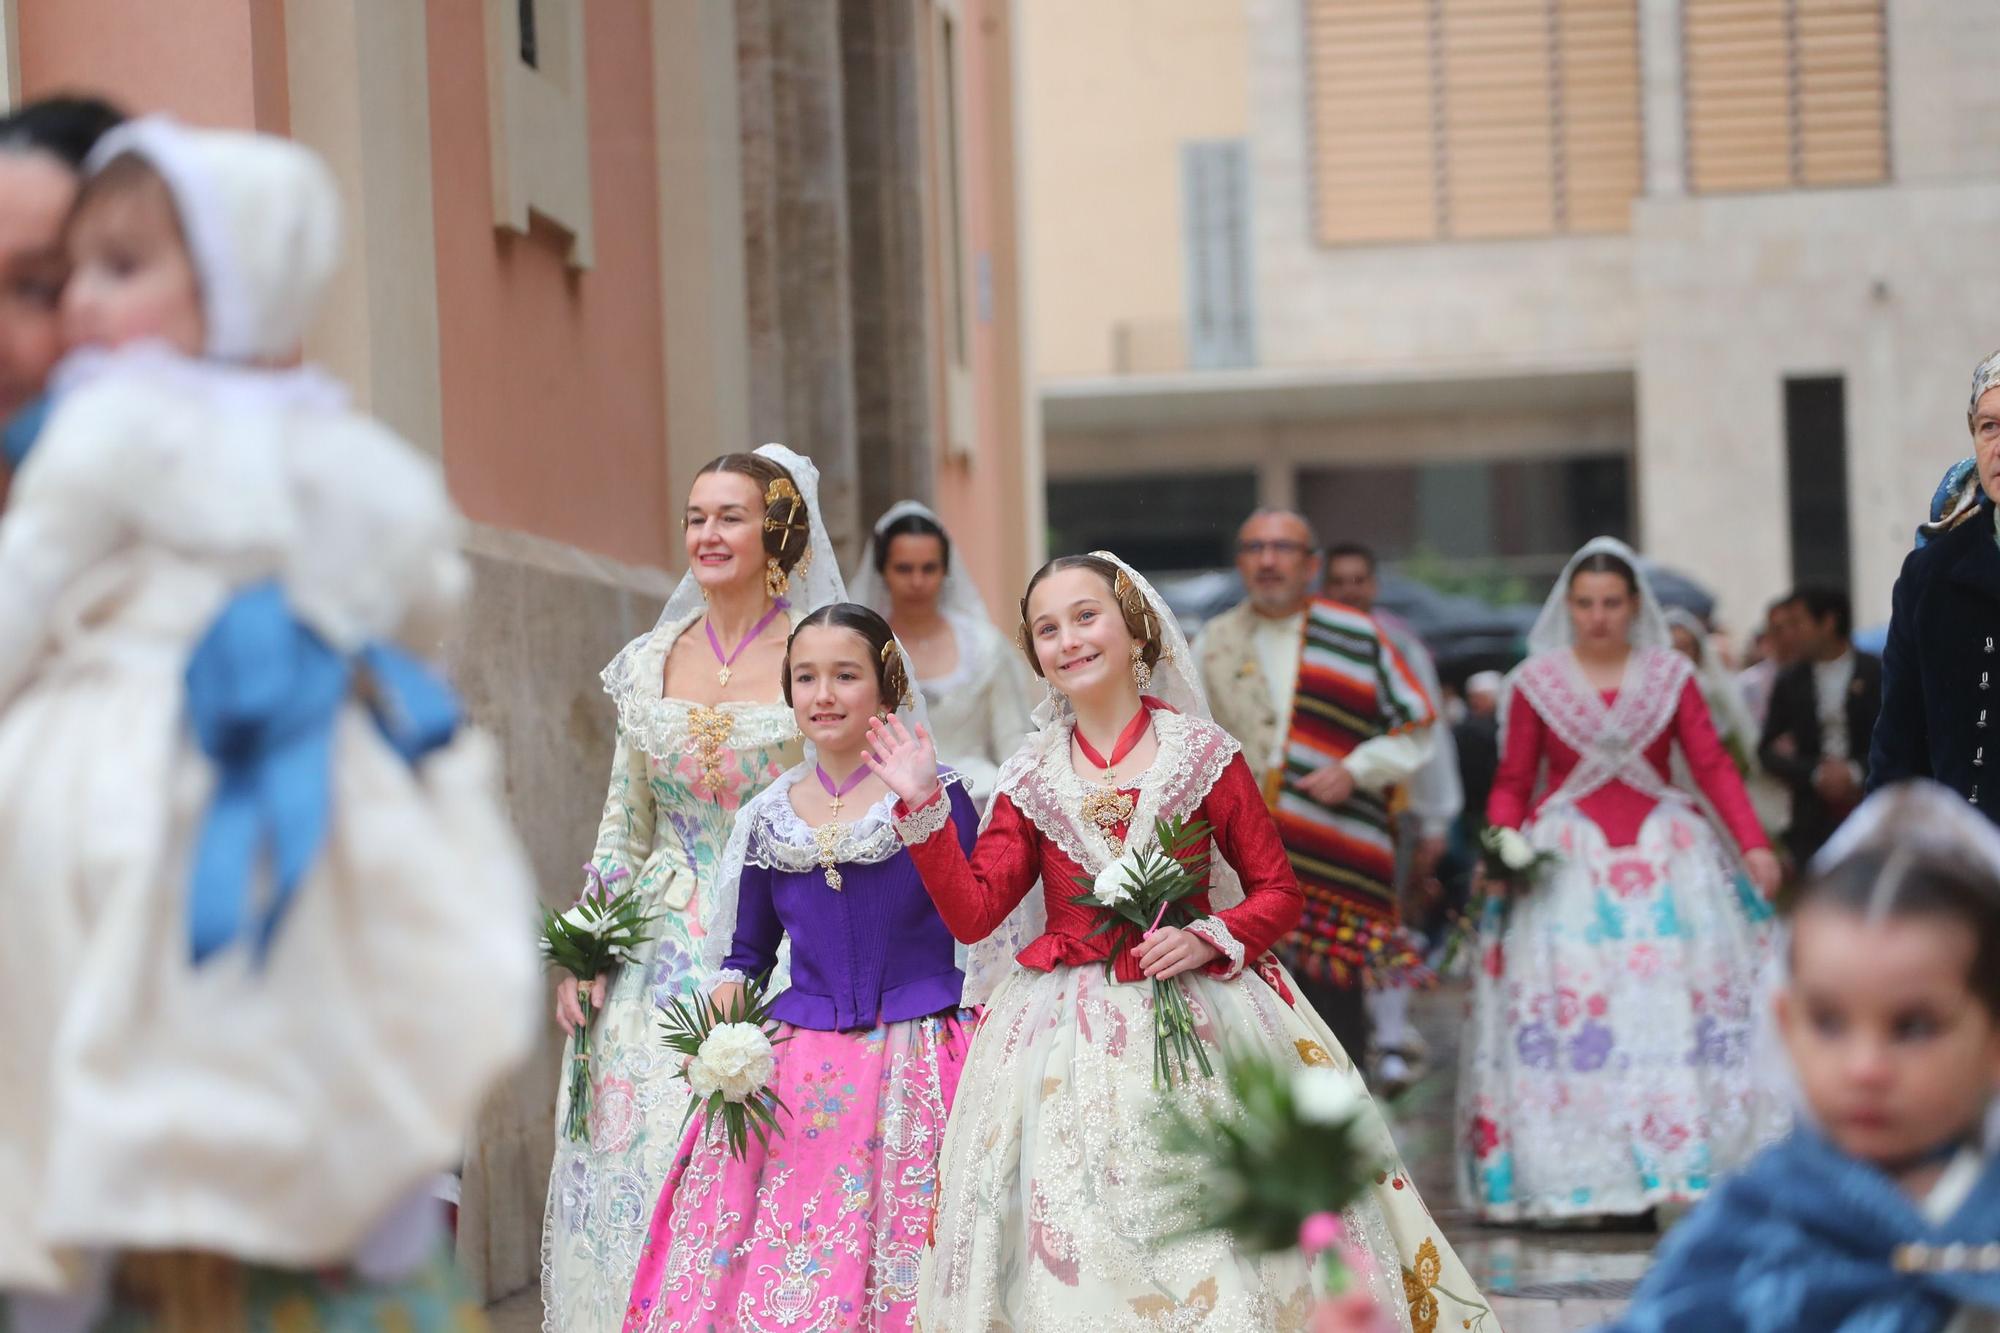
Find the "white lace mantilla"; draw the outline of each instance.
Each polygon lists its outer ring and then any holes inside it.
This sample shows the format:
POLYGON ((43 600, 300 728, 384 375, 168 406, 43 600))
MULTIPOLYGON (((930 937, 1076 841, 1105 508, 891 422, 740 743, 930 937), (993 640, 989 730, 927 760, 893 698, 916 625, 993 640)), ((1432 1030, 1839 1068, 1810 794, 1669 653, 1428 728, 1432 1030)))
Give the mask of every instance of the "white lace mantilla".
POLYGON ((776 701, 731 701, 710 706, 662 696, 665 662, 674 644, 703 614, 698 610, 632 641, 600 673, 604 688, 616 707, 620 727, 631 744, 657 759, 672 761, 699 745, 718 718, 729 721, 729 745, 741 749, 781 745, 799 735, 792 709, 776 701))
MULTIPOLYGON (((822 851, 815 828, 800 817, 785 793, 757 804, 746 852, 746 863, 777 871, 804 873, 822 869, 822 851)), ((894 812, 897 798, 892 792, 871 805, 862 817, 846 825, 835 848, 835 860, 841 865, 873 865, 889 860, 904 849, 894 812)), ((948 789, 963 782, 959 774, 949 770, 939 773, 939 795, 933 806, 944 809, 948 820, 950 808, 948 789)))
MULTIPOLYGON (((1234 739, 1212 722, 1160 709, 1150 714, 1158 747, 1153 761, 1143 773, 1122 787, 1140 792, 1123 850, 1138 851, 1157 847, 1156 823, 1162 819, 1186 819, 1195 814, 1240 747, 1234 739)), ((1047 746, 1039 763, 1003 789, 1021 813, 1086 873, 1095 878, 1117 854, 1082 813, 1084 801, 1094 788, 1074 771, 1067 743, 1047 746)))
POLYGON ((1670 799, 1676 794, 1647 759, 1646 752, 1672 723, 1693 668, 1686 658, 1672 649, 1634 648, 1615 701, 1608 708, 1601 694, 1585 679, 1573 653, 1566 649, 1535 655, 1520 669, 1516 684, 1557 737, 1579 755, 1581 760, 1550 799, 1573 803, 1617 780, 1656 800, 1670 799))

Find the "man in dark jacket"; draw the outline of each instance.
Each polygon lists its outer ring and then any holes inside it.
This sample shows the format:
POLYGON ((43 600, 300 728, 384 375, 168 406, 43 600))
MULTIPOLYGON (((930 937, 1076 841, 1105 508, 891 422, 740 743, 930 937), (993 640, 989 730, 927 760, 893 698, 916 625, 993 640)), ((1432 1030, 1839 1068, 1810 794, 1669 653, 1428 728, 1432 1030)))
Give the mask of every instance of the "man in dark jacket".
POLYGON ((1787 784, 1792 794, 1792 814, 1785 840, 1796 866, 1803 867, 1863 797, 1867 764, 1882 697, 1881 662, 1852 648, 1852 606, 1847 594, 1832 589, 1804 588, 1787 600, 1796 613, 1799 659, 1781 672, 1774 685, 1758 754, 1764 769, 1787 784))
POLYGON ((1968 419, 1974 442, 1980 494, 1947 524, 1928 525, 1929 541, 1907 557, 1894 591, 1893 615, 1884 658, 1883 710, 1875 732, 1868 779, 1871 789, 1911 777, 1932 777, 1950 787, 1990 817, 2000 821, 2000 622, 2000 536, 1996 536, 1994 498, 2000 495, 2000 352, 1975 369, 1968 419))

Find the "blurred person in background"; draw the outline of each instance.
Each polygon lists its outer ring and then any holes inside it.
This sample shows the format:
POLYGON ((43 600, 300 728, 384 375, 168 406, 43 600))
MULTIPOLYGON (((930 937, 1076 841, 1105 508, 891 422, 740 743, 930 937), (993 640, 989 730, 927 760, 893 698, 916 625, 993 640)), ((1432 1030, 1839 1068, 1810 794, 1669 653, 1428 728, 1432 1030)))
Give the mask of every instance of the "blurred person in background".
POLYGON ((1977 490, 1942 514, 1936 501, 1932 510, 1942 521, 1927 526, 1927 541, 1907 557, 1895 587, 1891 625, 1883 658, 1881 711, 1873 736, 1867 779, 1871 788, 1917 776, 1932 776, 1992 818, 2000 820, 2000 782, 1990 775, 2000 757, 1993 738, 2000 729, 2000 559, 1994 503, 2000 496, 2000 351, 1975 366, 1966 416, 1974 444, 1977 490))
POLYGON ((1803 867, 1860 801, 1865 788, 1867 760, 1882 699, 1882 669, 1880 661, 1853 648, 1851 602, 1846 594, 1835 589, 1805 588, 1790 598, 1798 659, 1777 678, 1758 751, 1761 765, 1789 786, 1791 802, 1785 841, 1795 866, 1803 867))
MULTIPOLYGON (((101 135, 121 121, 122 113, 105 101, 87 97, 52 97, 28 103, 0 120, 0 427, 12 423, 39 399, 62 350, 58 304, 68 267, 62 244, 62 227, 74 202, 84 161, 101 135)), ((6 465, 0 472, 0 502, 24 447, 16 442, 33 438, 32 422, 5 433, 6 465)))
POLYGON ((1459 1088, 1461 1195, 1487 1220, 1501 1222, 1641 1218, 1659 1205, 1691 1201, 1783 1127, 1783 1089, 1747 1058, 1756 1020, 1750 1000, 1772 949, 1769 897, 1778 887, 1779 867, 1711 721, 1688 659, 1673 650, 1667 621, 1629 546, 1600 537, 1582 547, 1562 573, 1529 637, 1530 653, 1507 696, 1503 755, 1487 810, 1503 841, 1554 859, 1529 881, 1492 885, 1478 924, 1472 1011, 1459 1088), (1677 747, 1722 827, 1669 780, 1677 747))
POLYGON ((1271 805, 1306 901, 1305 920, 1279 948, 1306 996, 1359 1066, 1367 1068, 1371 1026, 1365 989, 1392 982, 1420 966, 1397 910, 1389 792, 1416 773, 1434 747, 1436 704, 1369 615, 1330 598, 1311 596, 1317 567, 1314 533, 1301 515, 1260 510, 1239 531, 1238 566, 1250 597, 1206 626, 1195 653, 1216 720, 1239 742, 1271 805))
MULTIPOLYGON (((1400 809, 1395 814, 1396 887, 1404 921, 1413 924, 1426 922, 1445 896, 1439 875, 1453 829, 1466 804, 1452 728, 1442 724, 1430 728, 1434 739, 1431 752, 1399 790, 1400 809)), ((1442 718, 1443 694, 1433 656, 1411 625, 1376 608, 1380 591, 1378 559, 1370 547, 1347 541, 1328 550, 1323 595, 1370 616, 1419 681, 1442 718)), ((1384 1094, 1393 1095, 1414 1080, 1417 1062, 1424 1053, 1422 1040, 1408 1019, 1409 987, 1388 984, 1369 991, 1368 1002, 1377 1054, 1377 1076, 1384 1094)))
POLYGON ((954 564, 953 544, 935 512, 915 500, 904 500, 894 505, 879 518, 848 588, 851 598, 886 618, 911 659, 928 711, 930 728, 941 760, 958 772, 977 810, 984 811, 1000 767, 1030 732, 1027 684, 1018 653, 991 621, 973 581, 954 564))
POLYGON ((1799 656, 1796 594, 1788 594, 1769 605, 1765 623, 1752 646, 1755 659, 1737 675, 1742 694, 1753 721, 1761 731, 1768 711, 1771 694, 1778 675, 1797 661, 1799 656))
POLYGON ((1719 738, 1746 779, 1755 771, 1755 755, 1760 735, 1735 681, 1726 670, 1710 641, 1708 626, 1686 608, 1672 607, 1665 612, 1675 649, 1692 662, 1702 695, 1708 705, 1719 738))

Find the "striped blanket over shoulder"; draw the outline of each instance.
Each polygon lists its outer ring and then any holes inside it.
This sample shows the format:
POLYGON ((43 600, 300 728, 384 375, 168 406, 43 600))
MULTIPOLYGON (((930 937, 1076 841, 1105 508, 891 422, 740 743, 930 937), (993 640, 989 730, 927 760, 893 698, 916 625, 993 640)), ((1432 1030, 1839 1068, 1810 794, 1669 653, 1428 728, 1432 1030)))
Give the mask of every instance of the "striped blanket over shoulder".
POLYGON ((1437 709, 1403 658, 1366 613, 1340 603, 1316 598, 1304 618, 1299 676, 1272 809, 1306 902, 1304 918, 1279 951, 1297 974, 1318 981, 1346 985, 1359 979, 1373 985, 1418 979, 1424 969, 1401 928, 1394 888, 1395 859, 1390 810, 1383 796, 1359 790, 1337 809, 1323 805, 1298 790, 1298 779, 1345 758, 1367 740, 1434 723, 1437 709))

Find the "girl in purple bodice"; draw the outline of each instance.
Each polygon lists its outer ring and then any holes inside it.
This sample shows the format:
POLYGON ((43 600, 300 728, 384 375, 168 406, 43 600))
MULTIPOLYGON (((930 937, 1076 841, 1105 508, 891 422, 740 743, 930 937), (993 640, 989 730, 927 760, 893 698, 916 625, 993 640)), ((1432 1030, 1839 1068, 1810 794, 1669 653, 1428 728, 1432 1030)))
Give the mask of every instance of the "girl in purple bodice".
MULTIPOLYGON (((862 763, 869 718, 896 711, 913 723, 922 706, 901 649, 881 616, 856 604, 838 603, 811 613, 793 632, 785 661, 785 693, 808 744, 806 758, 742 808, 704 926, 704 961, 723 1002, 748 980, 772 971, 773 1013, 783 1023, 772 1086, 787 1107, 767 1147, 752 1141, 746 1160, 735 1160, 721 1136, 693 1125, 659 1195, 624 1322, 635 1333, 769 1326, 854 1329, 913 1328, 919 1259, 930 1221, 946 1115, 970 1036, 955 948, 894 828, 892 795, 862 763)), ((948 792, 968 854, 978 819, 955 776, 948 792)))

